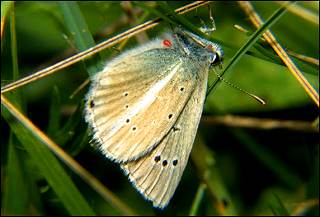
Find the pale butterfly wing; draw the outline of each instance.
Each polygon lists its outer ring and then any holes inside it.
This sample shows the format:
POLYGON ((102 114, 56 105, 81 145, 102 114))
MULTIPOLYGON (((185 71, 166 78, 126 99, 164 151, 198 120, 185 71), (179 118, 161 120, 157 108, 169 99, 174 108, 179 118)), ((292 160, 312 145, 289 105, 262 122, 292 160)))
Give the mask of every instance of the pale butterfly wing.
POLYGON ((87 96, 86 113, 86 120, 93 129, 93 136, 100 146, 101 151, 108 157, 118 162, 136 188, 148 199, 152 201, 155 207, 165 208, 173 195, 188 161, 198 126, 204 102, 209 68, 216 63, 220 63, 223 52, 216 44, 201 38, 191 33, 178 30, 174 38, 168 35, 169 39, 157 40, 127 52, 110 62, 103 71, 99 73, 93 78, 94 82, 87 96))
MULTIPOLYGON (((172 127, 181 111, 188 100, 196 85, 197 75, 191 71, 187 73, 185 68, 181 67, 185 60, 181 56, 179 50, 166 47, 162 44, 163 40, 157 40, 140 47, 129 51, 121 55, 106 66, 104 70, 96 75, 90 91, 87 96, 86 113, 86 121, 90 124, 93 129, 93 137, 97 142, 102 152, 108 157, 118 162, 125 162, 131 160, 135 160, 151 151, 162 139, 172 127), (156 68, 154 63, 157 63, 156 68)), ((175 39, 170 38, 175 47, 175 39)))
POLYGON ((206 92, 208 69, 204 69, 200 72, 201 76, 197 81, 197 85, 189 100, 184 108, 177 121, 158 146, 149 154, 135 161, 131 161, 120 165, 128 175, 130 180, 140 193, 153 202, 153 206, 163 208, 168 204, 174 193, 180 180, 187 163, 193 144, 200 119, 205 98, 206 92))

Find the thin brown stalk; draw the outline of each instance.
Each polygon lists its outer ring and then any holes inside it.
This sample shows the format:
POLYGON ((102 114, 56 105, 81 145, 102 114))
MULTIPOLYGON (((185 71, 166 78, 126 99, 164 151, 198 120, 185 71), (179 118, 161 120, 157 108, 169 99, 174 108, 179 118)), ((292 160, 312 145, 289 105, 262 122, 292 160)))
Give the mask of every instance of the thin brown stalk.
MULTIPOLYGON (((104 49, 112 46, 137 34, 141 32, 152 28, 159 24, 162 19, 158 18, 157 19, 151 20, 130 29, 107 40, 95 46, 84 51, 74 55, 70 57, 51 66, 16 81, 9 84, 1 88, 1 94, 11 90, 15 89, 31 82, 39 79, 58 71, 97 53, 104 49)), ((175 12, 179 14, 183 14, 195 9, 201 6, 208 4, 210 2, 201 1, 197 1, 192 3, 175 10, 175 12)))
MULTIPOLYGON (((286 50, 289 55, 301 60, 305 62, 311 63, 311 64, 319 66, 319 60, 315 58, 311 57, 301 54, 295 52, 287 49, 286 50)), ((234 24, 234 28, 235 28, 240 31, 244 33, 248 33, 250 31, 246 29, 242 26, 238 24, 234 24)), ((266 40, 263 38, 261 38, 260 37, 261 41, 265 42, 266 40)))
MULTIPOLYGON (((317 92, 307 80, 300 71, 290 58, 286 52, 282 47, 277 41, 275 37, 271 32, 272 31, 268 30, 262 35, 282 60, 289 70, 302 86, 317 106, 319 107, 319 95, 317 92)), ((250 2, 244 1, 239 1, 240 6, 249 17, 249 18, 254 25, 258 28, 263 24, 263 22, 259 15, 256 12, 252 6, 250 2)))
MULTIPOLYGON (((319 16, 311 11, 300 6, 296 4, 294 4, 289 7, 286 9, 290 12, 308 21, 317 25, 319 25, 319 16)), ((282 5, 284 3, 281 1, 276 1, 277 3, 282 5)), ((315 1, 314 3, 316 3, 315 1)))
POLYGON ((204 124, 211 125, 215 125, 220 124, 225 126, 234 127, 239 127, 259 129, 263 130, 284 129, 297 131, 308 132, 319 132, 319 129, 315 128, 312 124, 312 122, 292 120, 281 120, 262 118, 257 118, 240 116, 230 115, 223 116, 202 116, 201 121, 204 124))
POLYGON ((287 50, 287 53, 292 56, 296 57, 296 58, 309 63, 319 66, 319 59, 318 59, 304 55, 300 54, 290 50, 287 50))

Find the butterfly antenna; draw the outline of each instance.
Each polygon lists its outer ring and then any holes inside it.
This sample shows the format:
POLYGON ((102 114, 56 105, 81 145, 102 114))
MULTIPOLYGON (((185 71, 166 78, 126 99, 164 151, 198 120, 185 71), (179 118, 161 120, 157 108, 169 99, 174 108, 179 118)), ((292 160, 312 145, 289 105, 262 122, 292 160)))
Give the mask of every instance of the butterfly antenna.
POLYGON ((224 82, 230 86, 236 89, 237 89, 242 92, 250 96, 259 102, 263 105, 267 104, 266 103, 264 100, 257 96, 244 90, 237 86, 229 82, 223 78, 214 70, 213 70, 218 78, 222 81, 224 82))

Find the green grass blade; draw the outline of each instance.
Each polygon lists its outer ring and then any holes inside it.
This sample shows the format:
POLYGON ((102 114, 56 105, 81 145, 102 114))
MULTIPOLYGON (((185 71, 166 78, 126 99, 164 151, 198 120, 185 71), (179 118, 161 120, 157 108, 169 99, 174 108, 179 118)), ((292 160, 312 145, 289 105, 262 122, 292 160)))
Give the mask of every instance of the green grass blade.
POLYGON ((178 25, 178 23, 164 14, 160 11, 156 9, 146 5, 144 2, 134 2, 134 4, 138 5, 138 6, 147 11, 155 15, 165 21, 169 23, 174 25, 178 25))
POLYGON ((206 37, 206 35, 202 32, 195 26, 189 21, 181 15, 179 15, 169 6, 167 2, 163 1, 156 2, 168 15, 172 17, 176 20, 186 28, 191 31, 203 37, 206 37))
POLYGON ((25 153, 21 153, 18 146, 19 142, 16 138, 13 133, 10 133, 10 136, 8 144, 8 150, 6 154, 6 166, 4 169, 4 180, 2 190, 3 190, 2 197, 2 215, 44 215, 43 210, 42 204, 39 202, 41 197, 39 191, 37 191, 35 183, 33 178, 28 175, 30 169, 26 163, 27 159, 23 158, 25 153))
MULTIPOLYGON (((38 202, 40 199, 40 194, 36 191, 31 192, 31 189, 35 189, 35 182, 27 174, 30 169, 25 162, 26 160, 19 149, 20 144, 14 134, 10 132, 8 143, 8 145, 4 147, 6 149, 5 152, 6 163, 4 165, 4 179, 2 199, 2 213, 6 215, 41 215, 42 206, 38 202)), ((19 78, 17 47, 14 4, 10 5, 10 10, 5 13, 9 13, 10 35, 10 42, 12 65, 12 73, 9 74, 14 80, 19 78)), ((18 107, 21 109, 26 107, 22 97, 21 90, 17 90, 16 92, 10 94, 10 98, 14 103, 18 107)))
POLYGON ((281 199, 275 194, 274 193, 275 201, 272 201, 272 204, 270 204, 270 208, 275 216, 290 216, 289 211, 287 209, 284 205, 281 199))
MULTIPOLYGON (((69 32, 72 39, 74 39, 76 48, 80 51, 83 51, 96 45, 88 27, 80 9, 76 2, 71 2, 61 1, 63 2, 58 2, 59 6, 64 18, 65 24, 69 32)), ((87 70, 90 76, 99 71, 99 65, 100 59, 96 57, 92 57, 85 61, 87 70)))
POLYGON ((47 133, 52 138, 59 129, 60 125, 60 118, 61 114, 59 110, 60 110, 61 101, 60 92, 57 86, 56 86, 53 88, 51 100, 49 113, 49 117, 47 133))
POLYGON ((207 188, 206 184, 205 183, 201 183, 198 188, 197 192, 191 207, 189 214, 189 216, 196 216, 197 214, 202 201, 205 194, 205 192, 207 188))
POLYGON ((5 22, 4 21, 7 15, 11 8, 12 6, 13 8, 14 2, 15 1, 1 1, 1 22, 5 22))
MULTIPOLYGON (((262 35, 265 31, 278 21, 281 17, 286 11, 286 5, 280 8, 270 16, 264 24, 258 29, 255 32, 248 40, 238 51, 232 58, 226 67, 220 74, 220 76, 223 76, 228 70, 232 69, 241 58, 255 43, 262 35)), ((209 87, 207 92, 207 96, 209 95, 211 91, 215 88, 216 84, 220 81, 220 79, 216 79, 209 87)))
POLYGON ((223 215, 237 215, 236 208, 228 191, 221 176, 219 170, 215 166, 215 160, 212 154, 210 149, 205 145, 200 136, 197 136, 195 140, 194 146, 191 153, 192 160, 195 164, 200 174, 201 178, 205 183, 207 187, 208 192, 213 200, 214 207, 216 211, 216 214, 223 215))
POLYGON ((82 120, 83 108, 83 103, 81 103, 76 109, 76 111, 71 115, 63 126, 54 134, 54 138, 60 146, 64 146, 67 142, 73 139, 75 132, 77 129, 82 120))
POLYGON ((49 184, 57 195, 68 212, 72 215, 94 215, 94 213, 89 205, 79 191, 64 169, 60 163, 54 155, 43 143, 40 138, 36 137, 33 133, 31 129, 24 125, 13 115, 12 110, 9 110, 2 102, 1 109, 1 114, 7 122, 12 130, 28 153, 39 170, 49 184))

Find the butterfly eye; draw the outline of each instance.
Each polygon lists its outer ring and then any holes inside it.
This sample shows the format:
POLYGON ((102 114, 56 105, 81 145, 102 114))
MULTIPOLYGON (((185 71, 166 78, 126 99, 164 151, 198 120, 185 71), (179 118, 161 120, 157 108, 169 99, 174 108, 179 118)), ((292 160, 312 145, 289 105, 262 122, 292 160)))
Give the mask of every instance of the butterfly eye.
POLYGON ((221 65, 223 60, 223 56, 224 54, 222 50, 218 44, 214 43, 210 43, 210 44, 206 46, 206 49, 209 51, 211 55, 210 54, 211 59, 210 62, 210 66, 212 66, 221 65))
POLYGON ((214 66, 221 65, 223 60, 222 56, 219 55, 219 53, 218 53, 214 54, 214 55, 211 61, 210 66, 214 66))

